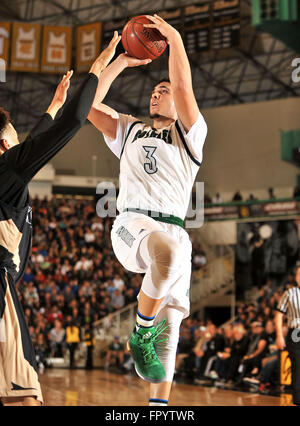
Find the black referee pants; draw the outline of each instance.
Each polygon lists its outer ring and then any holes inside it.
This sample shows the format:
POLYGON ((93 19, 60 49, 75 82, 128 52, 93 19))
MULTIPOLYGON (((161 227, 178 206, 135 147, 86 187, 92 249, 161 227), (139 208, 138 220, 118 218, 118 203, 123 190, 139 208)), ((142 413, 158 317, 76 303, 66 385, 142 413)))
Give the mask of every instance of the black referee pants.
POLYGON ((287 337, 286 345, 291 361, 293 394, 293 403, 300 406, 300 329, 289 329, 287 337))

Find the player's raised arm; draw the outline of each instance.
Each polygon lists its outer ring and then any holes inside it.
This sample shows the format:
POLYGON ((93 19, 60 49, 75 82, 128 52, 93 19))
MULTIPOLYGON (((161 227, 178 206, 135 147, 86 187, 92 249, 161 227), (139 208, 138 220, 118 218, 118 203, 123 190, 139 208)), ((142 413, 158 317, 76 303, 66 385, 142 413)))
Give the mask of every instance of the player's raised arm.
POLYGON ((117 112, 102 103, 111 86, 114 81, 123 70, 128 67, 132 67, 149 64, 152 60, 148 59, 142 60, 131 57, 126 53, 123 53, 116 58, 104 71, 99 78, 98 87, 91 111, 90 112, 88 118, 91 123, 106 136, 112 139, 116 138, 117 121, 116 117, 118 116, 117 112))
POLYGON ((144 24, 145 27, 151 28, 155 28, 166 38, 169 45, 170 52, 169 57, 169 76, 176 109, 178 116, 186 131, 188 131, 196 121, 199 115, 199 109, 193 92, 191 71, 188 59, 181 36, 177 30, 157 15, 152 16, 148 15, 147 16, 152 22, 152 24, 144 24))

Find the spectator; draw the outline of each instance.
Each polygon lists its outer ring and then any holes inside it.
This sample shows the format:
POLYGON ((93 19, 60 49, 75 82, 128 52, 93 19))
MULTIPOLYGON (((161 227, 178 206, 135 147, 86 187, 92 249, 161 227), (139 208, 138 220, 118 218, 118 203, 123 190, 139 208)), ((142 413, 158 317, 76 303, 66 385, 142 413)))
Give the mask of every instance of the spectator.
POLYGON ((121 278, 119 274, 116 274, 114 279, 113 280, 114 286, 115 288, 120 290, 122 292, 124 289, 125 284, 123 279, 121 278))
POLYGON ((263 358, 266 354, 268 349, 267 346, 267 336, 264 330, 263 324, 256 321, 251 324, 251 331, 250 340, 248 348, 247 354, 243 357, 241 367, 241 372, 239 378, 240 383, 244 378, 246 376, 250 375, 250 377, 257 375, 261 367, 261 362, 263 358))
POLYGON ((220 376, 231 384, 237 379, 239 366, 242 360, 246 354, 248 350, 249 344, 249 339, 246 330, 242 324, 238 324, 233 327, 233 342, 231 346, 230 355, 228 362, 228 371, 224 374, 218 372, 220 376))
POLYGON ((24 295, 24 300, 25 304, 31 307, 32 307, 35 302, 38 301, 39 301, 39 297, 37 289, 34 285, 32 281, 30 281, 25 288, 23 295, 24 295))
POLYGON ((124 296, 119 289, 116 289, 112 295, 111 298, 111 303, 112 307, 116 310, 123 308, 125 304, 125 300, 124 296))
POLYGON ((78 348, 78 346, 80 342, 80 330, 78 326, 72 321, 72 317, 68 316, 67 320, 66 335, 66 342, 69 352, 70 357, 70 361, 69 368, 72 369, 74 368, 75 352, 78 348))
POLYGON ((204 204, 208 204, 212 203, 212 200, 210 196, 208 195, 210 194, 204 194, 204 204))
POLYGON ((36 359, 39 370, 40 375, 44 372, 45 368, 49 367, 48 361, 47 363, 47 358, 49 354, 46 341, 45 336, 42 332, 37 335, 37 339, 36 342, 34 346, 36 355, 36 359))
POLYGON ((298 185, 294 188, 293 194, 293 198, 299 198, 300 196, 300 189, 298 185))
POLYGON ((219 204, 223 203, 223 200, 220 194, 219 193, 215 193, 217 194, 213 197, 212 202, 214 204, 219 204))
POLYGON ((49 335, 49 339, 51 351, 51 357, 63 357, 64 351, 65 331, 62 326, 62 322, 60 320, 56 319, 54 323, 54 327, 50 330, 49 335))
POLYGON ((61 312, 62 311, 59 311, 57 304, 53 304, 51 310, 51 311, 47 317, 47 322, 51 325, 53 325, 57 319, 61 322, 63 321, 63 316, 61 312))
POLYGON ((111 358, 115 358, 118 363, 118 367, 122 367, 123 366, 124 358, 124 346, 120 341, 118 336, 114 336, 114 341, 109 344, 109 348, 106 354, 105 370, 106 368, 107 370, 110 366, 111 358))
POLYGON ((208 324, 204 337, 206 338, 205 347, 200 363, 199 374, 200 378, 208 375, 212 366, 212 363, 216 356, 218 352, 224 351, 225 341, 224 337, 217 332, 217 327, 213 324, 208 324))
POLYGON ((269 195, 269 199, 276 199, 276 197, 274 193, 274 190, 271 186, 268 190, 269 195))
POLYGON ((237 191, 234 195, 232 201, 242 201, 243 199, 242 195, 241 195, 240 191, 237 191))
POLYGON ((96 342, 92 325, 88 323, 85 323, 84 330, 84 341, 87 349, 86 358, 86 363, 85 368, 89 370, 94 368, 93 367, 93 351, 96 344, 96 342))

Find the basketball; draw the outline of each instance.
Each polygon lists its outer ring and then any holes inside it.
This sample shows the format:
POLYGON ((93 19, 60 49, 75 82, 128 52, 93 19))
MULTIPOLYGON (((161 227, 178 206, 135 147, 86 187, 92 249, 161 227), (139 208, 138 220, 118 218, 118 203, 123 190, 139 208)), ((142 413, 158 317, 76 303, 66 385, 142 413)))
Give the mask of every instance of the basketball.
POLYGON ((159 57, 165 50, 167 46, 166 40, 157 29, 144 27, 143 24, 153 24, 145 15, 142 15, 132 18, 125 26, 122 33, 122 43, 125 50, 131 56, 140 59, 149 59, 153 60, 159 57))

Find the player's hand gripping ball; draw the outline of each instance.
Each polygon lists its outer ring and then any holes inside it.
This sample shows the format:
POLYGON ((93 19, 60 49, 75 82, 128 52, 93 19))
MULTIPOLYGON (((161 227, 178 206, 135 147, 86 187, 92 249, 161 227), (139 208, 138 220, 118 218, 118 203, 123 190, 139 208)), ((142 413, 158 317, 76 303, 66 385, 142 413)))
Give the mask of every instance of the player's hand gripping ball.
POLYGON ((144 24, 152 24, 153 22, 148 19, 145 15, 142 15, 132 18, 125 26, 122 33, 122 43, 125 50, 131 56, 140 59, 149 59, 153 60, 159 57, 165 50, 167 46, 166 38, 155 28, 150 28, 144 27, 144 24))

